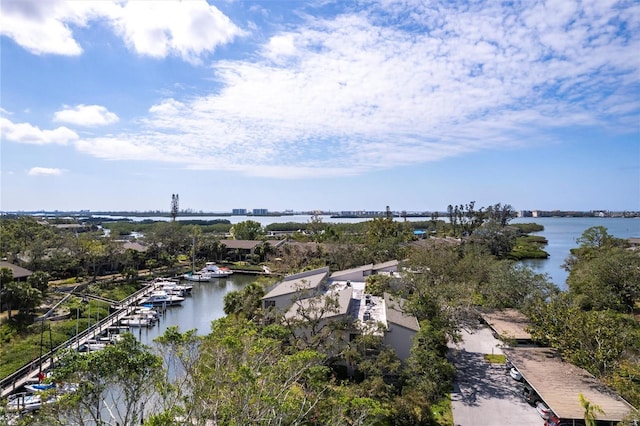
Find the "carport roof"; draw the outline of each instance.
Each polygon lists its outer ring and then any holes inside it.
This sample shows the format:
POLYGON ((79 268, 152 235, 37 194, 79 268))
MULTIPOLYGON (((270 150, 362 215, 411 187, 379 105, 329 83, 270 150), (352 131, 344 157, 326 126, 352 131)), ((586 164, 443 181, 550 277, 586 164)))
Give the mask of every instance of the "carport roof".
POLYGON ((579 398, 581 392, 590 403, 600 406, 605 413, 598 415, 598 420, 617 422, 622 420, 627 414, 633 410, 632 406, 618 395, 607 388, 593 376, 585 370, 563 361, 556 350, 549 348, 503 348, 504 353, 529 384, 560 419, 584 419, 584 408, 580 405, 579 398))
POLYGON ((483 314, 482 317, 491 327, 499 335, 504 338, 509 338, 523 340, 531 340, 531 335, 524 329, 529 325, 529 321, 523 314, 516 310, 512 309, 504 309, 506 310, 495 311, 483 314))

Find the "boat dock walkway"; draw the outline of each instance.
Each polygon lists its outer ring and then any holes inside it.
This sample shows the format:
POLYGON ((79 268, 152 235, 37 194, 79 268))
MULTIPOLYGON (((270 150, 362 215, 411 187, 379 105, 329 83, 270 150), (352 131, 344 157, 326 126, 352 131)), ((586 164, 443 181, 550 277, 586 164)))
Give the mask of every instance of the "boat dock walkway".
MULTIPOLYGON (((157 288, 155 280, 140 290, 121 301, 112 303, 115 312, 104 318, 60 345, 27 364, 9 376, 0 381, 0 398, 5 398, 18 390, 26 384, 37 382, 39 373, 47 371, 54 365, 57 352, 67 348, 80 348, 88 342, 104 333, 111 327, 118 326, 121 320, 126 316, 131 314, 141 301, 157 288)), ((47 319, 47 315, 44 315, 38 320, 43 321, 47 319)), ((81 294, 77 296, 97 298, 95 297, 81 294)), ((107 299, 98 298, 109 303, 114 302, 107 299)))

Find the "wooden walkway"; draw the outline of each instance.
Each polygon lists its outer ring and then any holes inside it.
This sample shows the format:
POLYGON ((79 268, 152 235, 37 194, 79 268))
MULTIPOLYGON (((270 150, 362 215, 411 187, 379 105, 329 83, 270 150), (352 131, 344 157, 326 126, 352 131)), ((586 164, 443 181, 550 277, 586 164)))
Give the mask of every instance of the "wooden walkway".
MULTIPOLYGON (((40 372, 44 372, 51 368, 55 361, 56 353, 66 348, 78 348, 105 332, 110 327, 117 326, 122 318, 130 314, 138 305, 142 299, 150 294, 157 287, 153 281, 149 285, 114 305, 117 310, 113 313, 65 342, 47 353, 27 364, 9 376, 0 381, 0 398, 5 398, 18 390, 26 384, 38 382, 38 376, 40 372)), ((46 320, 46 314, 42 319, 46 320)))

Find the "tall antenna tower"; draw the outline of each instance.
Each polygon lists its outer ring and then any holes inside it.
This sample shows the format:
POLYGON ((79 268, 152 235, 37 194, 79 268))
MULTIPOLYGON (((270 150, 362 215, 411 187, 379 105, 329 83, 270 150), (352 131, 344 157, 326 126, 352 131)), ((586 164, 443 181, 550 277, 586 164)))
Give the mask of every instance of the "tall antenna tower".
POLYGON ((171 211, 171 215, 172 221, 175 221, 178 214, 179 208, 179 195, 177 194, 172 194, 171 211))

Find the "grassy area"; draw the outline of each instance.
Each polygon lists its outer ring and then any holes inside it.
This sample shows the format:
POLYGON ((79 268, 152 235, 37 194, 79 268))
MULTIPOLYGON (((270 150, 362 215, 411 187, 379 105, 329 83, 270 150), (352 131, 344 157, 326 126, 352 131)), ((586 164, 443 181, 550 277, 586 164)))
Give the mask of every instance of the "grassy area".
MULTIPOLYGON (((57 321, 33 322, 33 316, 16 315, 10 320, 5 316, 0 323, 0 378, 7 377, 22 366, 39 357, 42 349, 42 353, 48 352, 50 348, 59 346, 76 334, 76 328, 80 331, 87 329, 90 324, 94 324, 99 320, 109 315, 109 303, 91 300, 83 304, 79 298, 72 297, 66 304, 60 307, 60 311, 69 312, 71 316, 67 319, 57 321)), ((139 286, 134 283, 119 283, 111 281, 93 284, 88 288, 89 292, 113 300, 122 300, 137 290, 139 286)))
POLYGON ((450 394, 447 398, 443 398, 440 402, 432 406, 432 413, 435 420, 439 426, 454 426, 453 417, 450 394))
POLYGON ((484 359, 490 363, 499 364, 505 364, 506 362, 506 356, 503 354, 484 354, 484 359))
POLYGON ((526 236, 517 237, 515 246, 508 256, 516 260, 529 259, 547 259, 549 255, 547 252, 542 249, 547 243, 546 237, 526 235, 526 236))

